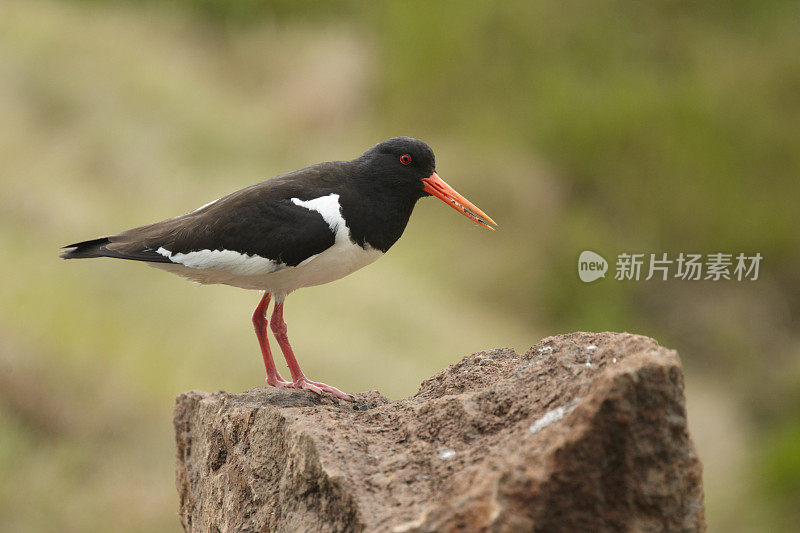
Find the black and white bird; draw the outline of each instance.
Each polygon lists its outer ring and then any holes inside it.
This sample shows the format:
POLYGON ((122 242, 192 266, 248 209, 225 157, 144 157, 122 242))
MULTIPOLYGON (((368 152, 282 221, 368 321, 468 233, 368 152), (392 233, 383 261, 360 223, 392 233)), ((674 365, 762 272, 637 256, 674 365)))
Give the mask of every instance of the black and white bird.
POLYGON ((335 387, 309 380, 300 369, 288 340, 283 308, 285 297, 296 289, 327 283, 343 277, 371 263, 383 255, 401 237, 417 200, 430 195, 436 196, 480 225, 492 230, 496 222, 446 184, 436 173, 434 153, 426 143, 410 137, 396 137, 381 142, 354 160, 321 163, 266 180, 209 203, 189 213, 113 235, 65 246, 61 255, 64 259, 107 257, 141 261, 203 284, 220 284, 265 291, 252 317, 266 369, 266 381, 270 386, 313 390, 317 393, 328 392, 347 400, 353 399, 335 387), (283 380, 275 365, 268 342, 266 313, 271 299, 276 300, 269 324, 288 364, 292 381, 283 380))

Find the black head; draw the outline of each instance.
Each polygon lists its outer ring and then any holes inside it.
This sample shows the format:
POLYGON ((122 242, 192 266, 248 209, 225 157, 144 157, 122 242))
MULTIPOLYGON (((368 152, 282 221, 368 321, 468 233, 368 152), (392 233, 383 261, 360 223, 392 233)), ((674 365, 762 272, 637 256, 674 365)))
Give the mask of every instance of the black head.
POLYGON ((480 225, 492 230, 496 223, 482 211, 453 189, 436 174, 434 152, 425 142, 409 137, 394 137, 381 142, 363 154, 356 160, 361 168, 358 174, 361 179, 368 181, 368 186, 362 180, 362 185, 376 191, 390 192, 396 202, 407 201, 412 208, 415 201, 426 196, 435 196, 480 225))
POLYGON ((393 137, 376 145, 357 158, 365 165, 370 179, 393 188, 400 188, 412 191, 419 197, 426 196, 422 180, 432 175, 435 171, 435 157, 432 149, 423 141, 409 137, 393 137))

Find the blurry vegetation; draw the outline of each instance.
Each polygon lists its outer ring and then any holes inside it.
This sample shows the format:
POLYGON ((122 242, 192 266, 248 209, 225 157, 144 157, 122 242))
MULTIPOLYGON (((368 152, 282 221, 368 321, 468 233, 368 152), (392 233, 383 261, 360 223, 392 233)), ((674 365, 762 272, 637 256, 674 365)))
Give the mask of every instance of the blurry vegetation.
POLYGON ((488 233, 432 201, 421 202, 405 235, 385 260, 335 284, 298 292, 286 304, 298 358, 310 375, 351 391, 374 387, 394 397, 411 393, 420 380, 473 350, 511 344, 521 351, 544 335, 575 330, 626 330, 649 335, 680 351, 687 369, 690 423, 705 465, 710 530, 793 529, 800 499, 800 364, 800 226, 795 208, 800 189, 800 4, 792 1, 708 3, 670 2, 356 2, 89 0, 0 0, 0 245, 3 251, 0 322, 0 526, 3 531, 176 530, 169 409, 175 394, 191 388, 241 390, 261 383, 262 368, 248 319, 257 295, 224 287, 193 288, 190 284, 135 264, 104 261, 62 263, 54 253, 63 244, 171 216, 265 177, 321 160, 352 157, 383 138, 404 133, 425 139, 436 149, 439 174, 501 223, 501 232, 488 233), (619 282, 610 277, 587 286, 576 278, 576 256, 588 248, 613 261, 619 252, 759 252, 765 257, 758 282, 619 282))

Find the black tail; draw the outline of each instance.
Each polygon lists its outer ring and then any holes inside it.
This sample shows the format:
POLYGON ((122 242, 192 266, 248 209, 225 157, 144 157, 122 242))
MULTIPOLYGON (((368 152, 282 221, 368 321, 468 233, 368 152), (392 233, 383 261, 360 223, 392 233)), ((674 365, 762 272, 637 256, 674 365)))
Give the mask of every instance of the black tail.
POLYGON ((64 251, 60 252, 60 257, 64 259, 92 258, 108 256, 109 254, 105 247, 110 243, 108 237, 90 240, 68 245, 63 247, 64 251))
POLYGON ((72 244, 65 246, 59 256, 64 259, 72 259, 106 257, 149 262, 170 263, 170 259, 143 245, 137 245, 133 243, 127 246, 128 250, 118 250, 119 243, 115 241, 116 246, 110 250, 107 246, 112 243, 109 237, 97 238, 99 239, 90 240, 72 244))

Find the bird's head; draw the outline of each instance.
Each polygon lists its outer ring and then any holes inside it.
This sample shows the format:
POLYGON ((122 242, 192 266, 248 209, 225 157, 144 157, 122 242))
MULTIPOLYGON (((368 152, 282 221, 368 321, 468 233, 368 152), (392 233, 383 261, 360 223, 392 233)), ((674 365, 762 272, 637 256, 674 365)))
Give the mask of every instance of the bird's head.
POLYGON ((370 178, 404 190, 416 196, 415 200, 427 196, 435 196, 480 225, 493 231, 497 225, 491 218, 461 195, 440 178, 435 171, 435 157, 432 149, 423 141, 409 137, 394 137, 381 142, 363 154, 360 158, 370 169, 370 178))

